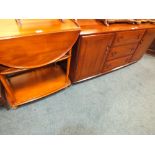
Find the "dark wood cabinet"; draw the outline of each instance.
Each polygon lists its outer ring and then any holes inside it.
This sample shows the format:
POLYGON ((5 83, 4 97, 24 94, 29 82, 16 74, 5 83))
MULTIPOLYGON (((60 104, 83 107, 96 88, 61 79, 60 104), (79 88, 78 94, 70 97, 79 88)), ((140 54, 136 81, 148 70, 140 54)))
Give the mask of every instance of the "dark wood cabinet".
POLYGON ((137 25, 129 24, 112 24, 108 27, 107 27, 97 20, 78 20, 81 30, 80 37, 78 41, 74 46, 72 58, 71 63, 70 78, 73 83, 77 82, 94 77, 99 75, 104 74, 122 67, 126 66, 139 60, 147 49, 155 37, 155 25, 151 24, 141 24, 137 25))

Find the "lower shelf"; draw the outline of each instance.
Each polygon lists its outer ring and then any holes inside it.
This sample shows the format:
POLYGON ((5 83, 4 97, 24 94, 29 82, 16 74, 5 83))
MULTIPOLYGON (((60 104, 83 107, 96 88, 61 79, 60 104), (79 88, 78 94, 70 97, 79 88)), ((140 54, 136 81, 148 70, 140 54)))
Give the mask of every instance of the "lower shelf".
POLYGON ((49 66, 45 68, 41 68, 14 76, 15 77, 10 77, 9 80, 13 89, 14 94, 15 98, 15 101, 12 101, 6 93, 6 95, 7 99, 11 106, 11 107, 15 107, 26 103, 32 101, 46 96, 62 89, 70 85, 71 83, 69 79, 67 81, 66 76, 66 75, 62 69, 59 65, 55 65, 57 66, 49 66))

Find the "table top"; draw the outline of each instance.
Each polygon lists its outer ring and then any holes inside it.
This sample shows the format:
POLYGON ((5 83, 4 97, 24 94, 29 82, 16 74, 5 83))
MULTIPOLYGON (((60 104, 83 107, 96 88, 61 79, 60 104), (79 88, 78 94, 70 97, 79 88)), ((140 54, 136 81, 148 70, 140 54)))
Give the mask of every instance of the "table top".
POLYGON ((155 24, 146 23, 140 24, 126 24, 122 23, 121 25, 121 23, 115 24, 110 24, 110 26, 105 26, 101 21, 94 19, 81 19, 77 20, 77 21, 81 29, 81 33, 79 34, 84 35, 86 35, 100 33, 114 32, 119 31, 131 30, 144 29, 155 28, 155 24))
POLYGON ((80 30, 80 29, 72 20, 66 19, 62 20, 62 21, 58 19, 24 19, 20 20, 21 24, 21 27, 15 19, 0 19, 0 39, 6 39, 18 37, 25 36, 35 35, 47 33, 52 33, 68 31, 80 30))

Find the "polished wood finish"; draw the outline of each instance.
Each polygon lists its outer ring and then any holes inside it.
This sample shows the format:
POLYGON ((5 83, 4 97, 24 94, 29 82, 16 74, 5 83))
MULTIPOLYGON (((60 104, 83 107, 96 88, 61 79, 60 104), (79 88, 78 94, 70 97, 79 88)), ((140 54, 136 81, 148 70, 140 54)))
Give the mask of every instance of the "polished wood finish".
POLYGON ((89 19, 91 20, 49 20, 51 19, 43 20, 44 19, 36 20, 33 19, 29 20, 0 20, 0 80, 4 88, 6 97, 10 107, 13 108, 26 103, 46 96, 67 87, 71 84, 70 79, 73 83, 94 77, 99 75, 104 74, 138 61, 143 55, 155 37, 155 25, 151 24, 141 24, 137 25, 129 24, 113 24, 108 27, 98 20, 89 19), (73 47, 73 53, 72 50, 72 45, 73 47))
POLYGON ((131 55, 124 57, 109 61, 106 62, 103 69, 103 72, 111 71, 113 69, 118 67, 123 66, 129 63, 131 56, 131 55))
POLYGON ((22 25, 20 28, 19 26, 14 19, 1 19, 0 22, 0 37, 1 41, 3 39, 17 38, 20 37, 36 35, 53 33, 71 31, 79 31, 80 29, 72 20, 64 19, 62 23, 59 19, 26 19, 22 20, 22 25))
POLYGON ((70 80, 68 79, 66 79, 66 75, 62 69, 59 65, 52 65, 54 66, 49 66, 45 68, 45 67, 26 72, 27 73, 20 74, 16 76, 10 77, 9 80, 13 90, 13 94, 15 98, 15 100, 12 100, 12 99, 8 93, 6 93, 7 98, 12 107, 21 105, 28 102, 38 99, 53 93, 66 87, 70 85, 70 80))
POLYGON ((118 32, 117 31, 116 36, 113 46, 124 45, 124 44, 133 43, 140 41, 145 31, 143 30, 135 30, 137 31, 132 31, 118 32))
POLYGON ((143 55, 147 50, 152 42, 155 38, 155 29, 148 29, 145 34, 138 47, 135 53, 134 53, 132 58, 131 61, 138 61, 143 55))
POLYGON ((68 78, 70 66, 71 53, 71 49, 73 45, 76 41, 78 37, 80 30, 78 26, 71 20, 21 20, 20 24, 14 20, 0 20, 0 30, 3 30, 3 32, 0 31, 0 62, 1 66, 0 71, 0 79, 5 89, 6 97, 9 104, 11 108, 15 108, 18 106, 26 103, 46 96, 67 87, 71 84, 70 79, 68 78), (61 65, 62 61, 67 63, 65 67, 61 65))
MULTIPOLYGON (((28 68, 10 68, 5 66, 1 67, 3 66, 0 67, 4 69, 2 71, 1 69, 1 74, 4 75, 16 73, 26 71, 30 69, 28 68)), ((65 55, 59 59, 54 62, 54 63, 58 63, 57 62, 65 60, 71 58, 71 54, 67 54, 65 55)))
POLYGON ((83 19, 85 20, 76 20, 80 26, 81 30, 80 34, 80 38, 74 46, 73 51, 70 74, 71 81, 74 83, 109 72, 128 65, 135 62, 139 60, 147 49, 155 36, 154 32, 155 30, 155 24, 146 24, 148 23, 136 25, 130 24, 112 24, 108 27, 98 20, 92 20, 94 19, 89 20, 83 19), (110 39, 106 39, 110 46, 103 42, 99 41, 95 42, 100 35, 110 35, 114 36, 110 39), (99 47, 107 46, 109 50, 100 50, 99 47), (88 38, 90 37, 93 36, 93 41, 90 39, 86 41, 81 38, 88 38), (96 59, 93 53, 99 55, 100 59, 96 59), (97 64, 97 66, 94 65, 97 64))
MULTIPOLYGON (((104 59, 105 59, 110 46, 112 42, 112 40, 114 36, 113 34, 101 34, 97 36, 92 35, 80 37, 79 42, 79 49, 78 49, 80 52, 77 57, 78 57, 78 62, 76 68, 72 68, 72 70, 73 70, 77 69, 74 77, 76 80, 80 80, 94 75, 99 74, 101 73, 102 67, 104 63, 104 59), (80 62, 82 63, 79 63, 80 62)), ((71 57, 73 58, 72 62, 74 63, 76 60, 73 59, 76 57, 71 57)))
POLYGON ((137 30, 154 29, 155 27, 155 25, 153 24, 146 23, 137 25, 138 24, 113 24, 109 26, 105 26, 101 21, 92 19, 81 19, 76 21, 78 22, 78 23, 81 29, 80 35, 92 35, 104 33, 121 32, 132 30, 137 30))
POLYGON ((0 62, 1 64, 9 67, 18 68, 30 68, 39 67, 54 62, 62 57, 70 50, 78 36, 78 31, 74 32, 70 31, 68 32, 63 32, 59 33, 51 34, 40 35, 27 37, 13 38, 4 40, 0 40, 0 62))
POLYGON ((112 47, 110 51, 107 59, 110 60, 111 60, 122 57, 133 54, 133 53, 136 49, 137 47, 137 43, 132 44, 124 45, 122 46, 112 47))

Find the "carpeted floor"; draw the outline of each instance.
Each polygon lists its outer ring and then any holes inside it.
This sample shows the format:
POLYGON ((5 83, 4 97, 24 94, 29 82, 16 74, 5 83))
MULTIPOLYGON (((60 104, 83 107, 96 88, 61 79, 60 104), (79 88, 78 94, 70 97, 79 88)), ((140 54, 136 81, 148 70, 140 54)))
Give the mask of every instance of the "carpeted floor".
POLYGON ((105 75, 74 85, 67 89, 38 101, 22 106, 16 110, 7 110, 1 107, 0 108, 0 134, 155 134, 155 57, 145 55, 140 61, 127 67, 105 75))

